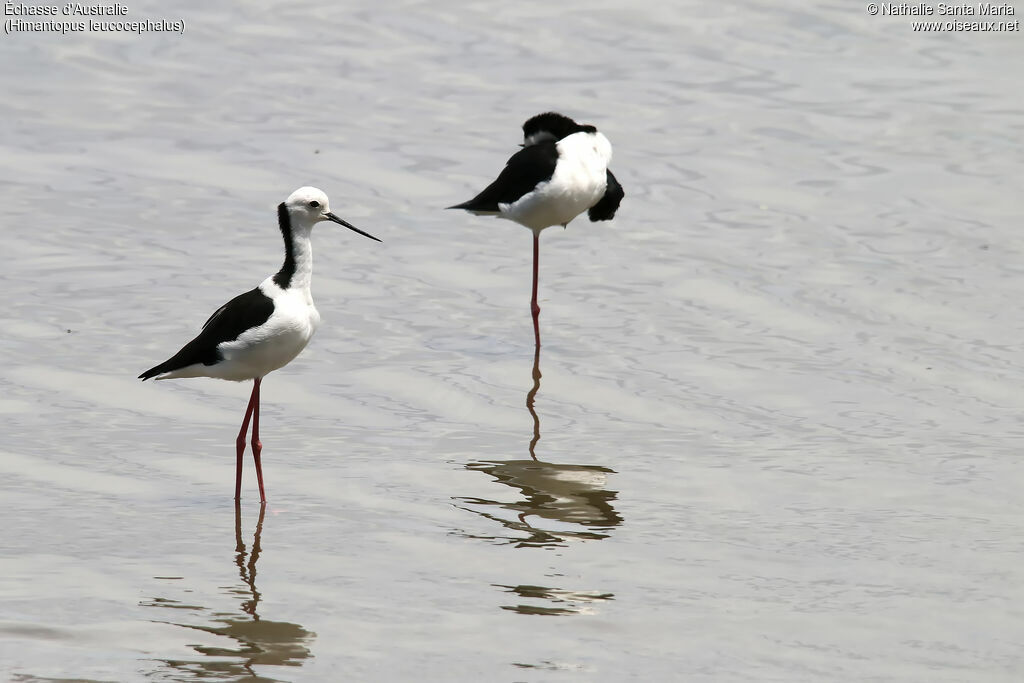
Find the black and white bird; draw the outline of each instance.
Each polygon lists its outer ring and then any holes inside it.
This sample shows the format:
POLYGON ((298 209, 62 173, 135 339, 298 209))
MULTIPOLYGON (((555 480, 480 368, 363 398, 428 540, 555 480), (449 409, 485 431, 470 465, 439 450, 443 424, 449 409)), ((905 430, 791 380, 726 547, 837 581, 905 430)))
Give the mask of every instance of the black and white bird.
POLYGON ((188 343, 169 359, 142 373, 140 380, 210 377, 236 381, 254 380, 253 389, 236 443, 236 475, 235 500, 240 498, 242 463, 248 426, 252 417, 252 447, 261 501, 266 501, 260 459, 262 445, 259 438, 260 385, 263 377, 291 362, 309 343, 321 319, 311 296, 312 258, 311 233, 317 223, 328 221, 336 223, 376 241, 381 241, 331 213, 327 195, 316 187, 301 187, 277 207, 279 226, 284 239, 285 259, 281 269, 255 288, 236 297, 215 311, 206 322, 198 336, 188 343))
POLYGON ((533 281, 531 305, 535 332, 536 345, 540 347, 539 324, 539 306, 537 300, 539 261, 539 238, 541 230, 556 225, 564 226, 586 210, 591 221, 605 221, 613 218, 624 196, 623 188, 608 168, 612 155, 611 143, 593 125, 581 124, 559 113, 547 112, 532 117, 523 124, 524 147, 509 159, 497 179, 472 199, 448 208, 465 210, 478 215, 489 215, 514 221, 533 231, 533 281))

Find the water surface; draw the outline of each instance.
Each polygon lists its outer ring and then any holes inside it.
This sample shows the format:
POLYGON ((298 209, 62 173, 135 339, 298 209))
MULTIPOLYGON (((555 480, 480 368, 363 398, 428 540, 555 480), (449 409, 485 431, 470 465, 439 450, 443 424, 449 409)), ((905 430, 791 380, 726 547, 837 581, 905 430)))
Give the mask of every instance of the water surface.
POLYGON ((834 3, 579 3, 506 5, 253 3, 232 9, 138 1, 129 18, 185 18, 185 35, 12 34, 1 39, 0 215, 6 228, 0 372, 0 671, 13 680, 767 680, 1017 680, 1022 665, 1021 418, 1022 259, 1016 182, 1024 168, 1024 100, 1014 66, 1023 56, 1019 34, 914 34, 908 21, 834 3), (314 292, 325 323, 305 354, 264 383, 261 433, 269 505, 261 511, 249 469, 239 509, 231 501, 234 439, 249 387, 208 380, 140 384, 134 376, 177 350, 217 306, 276 270, 281 253, 272 207, 303 183, 324 188, 335 212, 384 240, 382 245, 327 227, 317 230, 314 292), (522 120, 550 108, 599 125, 616 147, 613 168, 628 194, 616 221, 545 231, 541 249, 542 352, 535 357, 529 310, 530 233, 514 225, 440 210, 477 192, 515 149, 522 120))

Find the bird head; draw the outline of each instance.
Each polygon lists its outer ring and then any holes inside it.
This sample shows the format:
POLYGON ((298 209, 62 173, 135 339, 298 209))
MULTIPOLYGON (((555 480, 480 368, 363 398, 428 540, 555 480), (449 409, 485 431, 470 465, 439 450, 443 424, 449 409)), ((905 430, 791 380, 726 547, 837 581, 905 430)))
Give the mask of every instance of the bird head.
POLYGON ((289 196, 281 206, 286 210, 292 221, 311 227, 318 222, 329 221, 342 225, 355 232, 379 242, 379 239, 357 228, 330 211, 328 196, 323 191, 313 187, 306 186, 298 189, 289 196))
POLYGON ((546 141, 552 141, 556 142, 570 135, 580 132, 594 133, 598 130, 594 126, 587 124, 580 124, 568 117, 555 112, 546 112, 532 117, 523 124, 524 142, 522 146, 526 147, 546 141))

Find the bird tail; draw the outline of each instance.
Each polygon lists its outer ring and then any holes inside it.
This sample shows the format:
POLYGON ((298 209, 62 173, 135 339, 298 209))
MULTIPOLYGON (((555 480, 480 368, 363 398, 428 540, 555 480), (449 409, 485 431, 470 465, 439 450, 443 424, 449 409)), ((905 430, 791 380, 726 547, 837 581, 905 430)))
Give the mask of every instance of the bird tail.
POLYGON ((479 196, 472 199, 456 205, 446 207, 446 210, 451 209, 456 209, 465 210, 477 215, 495 215, 500 212, 500 208, 495 201, 482 200, 479 196))
POLYGON ((138 376, 138 378, 144 381, 151 378, 169 371, 171 370, 169 360, 162 363, 147 370, 138 376))
POLYGON ((482 205, 474 200, 470 200, 461 204, 448 207, 445 209, 458 209, 465 210, 475 215, 488 216, 492 216, 499 215, 500 210, 495 206, 482 205))

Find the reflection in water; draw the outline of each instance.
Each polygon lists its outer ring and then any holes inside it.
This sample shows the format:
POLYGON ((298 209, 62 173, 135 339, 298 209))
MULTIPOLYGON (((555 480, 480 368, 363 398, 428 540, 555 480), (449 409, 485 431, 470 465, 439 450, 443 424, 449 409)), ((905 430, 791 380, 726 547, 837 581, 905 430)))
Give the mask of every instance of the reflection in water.
POLYGON ((256 566, 261 550, 260 541, 265 515, 265 505, 261 504, 251 552, 248 552, 242 537, 240 503, 235 500, 235 560, 242 584, 224 588, 228 593, 241 599, 240 613, 213 612, 212 623, 208 623, 211 610, 166 598, 156 598, 142 604, 146 606, 177 609, 203 618, 203 624, 190 624, 173 621, 164 622, 235 641, 232 645, 189 644, 193 649, 208 658, 196 660, 162 660, 167 666, 196 678, 232 680, 242 677, 253 680, 276 680, 255 674, 254 666, 300 666, 311 654, 307 645, 316 635, 297 624, 261 619, 257 610, 261 597, 256 585, 256 566))
POLYGON ((613 599, 613 594, 594 591, 570 591, 538 586, 526 585, 512 586, 493 584, 497 587, 527 599, 543 599, 560 606, 548 607, 528 604, 510 605, 501 606, 503 609, 529 615, 537 615, 554 616, 576 614, 589 614, 595 612, 588 604, 613 599))
POLYGON ((486 461, 467 463, 466 469, 483 472, 495 478, 498 482, 519 490, 525 499, 514 502, 505 502, 474 497, 459 497, 462 507, 499 523, 510 531, 521 532, 509 537, 483 537, 489 540, 513 543, 520 547, 563 546, 568 538, 601 539, 608 537, 611 528, 621 523, 622 519, 611 505, 617 492, 605 490, 607 475, 615 471, 599 466, 556 464, 532 460, 486 461), (515 513, 515 517, 501 515, 502 509, 515 513))
MULTIPOLYGON (((540 348, 536 348, 532 374, 533 384, 526 397, 526 406, 533 420, 533 432, 528 448, 530 459, 481 461, 466 463, 465 469, 486 473, 498 482, 516 490, 523 498, 512 503, 476 497, 456 497, 459 507, 496 522, 512 533, 493 536, 463 534, 471 537, 514 546, 518 548, 564 546, 572 539, 600 540, 608 537, 612 528, 622 523, 622 518, 612 506, 618 492, 607 490, 607 476, 615 472, 609 468, 593 465, 559 464, 537 459, 536 446, 540 439, 540 418, 535 409, 535 400, 540 388, 540 348)), ((545 600, 555 606, 541 606, 525 604, 502 606, 506 610, 535 615, 565 615, 591 612, 593 603, 613 599, 612 594, 598 591, 570 591, 557 588, 529 585, 494 585, 525 598, 545 600)))
POLYGON ((539 460, 536 455, 536 446, 540 439, 540 418, 535 409, 535 400, 540 387, 540 346, 535 351, 532 373, 533 384, 526 397, 526 405, 533 421, 533 432, 528 449, 530 459, 471 462, 465 465, 466 469, 483 472, 495 478, 498 482, 519 490, 526 499, 516 502, 504 502, 472 497, 455 498, 467 506, 463 508, 498 522, 507 529, 527 534, 510 537, 485 537, 489 539, 515 543, 520 547, 531 547, 561 545, 569 538, 598 539, 607 538, 609 529, 621 523, 622 519, 611 505, 617 492, 605 490, 607 475, 615 473, 610 468, 592 465, 558 464, 539 460), (501 509, 516 513, 514 519, 501 515, 501 509), (537 526, 537 521, 546 521, 546 529, 537 526), (564 527, 551 526, 550 522, 563 523, 564 527), (529 517, 539 518, 530 522, 529 517))
POLYGON ((529 452, 532 459, 537 461, 536 452, 536 446, 540 439, 540 420, 535 408, 535 399, 540 387, 541 372, 540 369, 540 347, 538 343, 535 349, 534 365, 532 371, 533 384, 526 397, 526 406, 533 420, 533 436, 529 444, 529 452))

